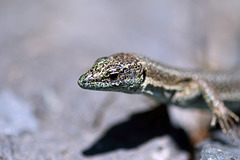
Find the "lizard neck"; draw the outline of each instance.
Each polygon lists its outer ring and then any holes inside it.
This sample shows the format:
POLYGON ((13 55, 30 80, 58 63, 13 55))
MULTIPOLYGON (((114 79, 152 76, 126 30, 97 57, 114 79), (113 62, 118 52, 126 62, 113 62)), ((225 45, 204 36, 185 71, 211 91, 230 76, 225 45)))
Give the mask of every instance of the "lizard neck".
POLYGON ((166 102, 170 100, 170 99, 176 91, 182 90, 183 85, 182 81, 185 79, 184 75, 184 71, 163 65, 163 64, 156 62, 145 57, 142 57, 141 60, 145 68, 145 79, 141 86, 142 90, 141 89, 141 93, 149 95, 155 99, 161 102, 166 102))

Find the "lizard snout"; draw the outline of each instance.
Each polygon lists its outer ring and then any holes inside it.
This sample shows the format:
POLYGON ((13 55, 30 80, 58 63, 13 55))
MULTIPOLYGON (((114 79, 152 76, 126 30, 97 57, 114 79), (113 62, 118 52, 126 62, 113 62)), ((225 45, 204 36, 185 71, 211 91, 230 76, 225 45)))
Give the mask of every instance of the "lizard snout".
POLYGON ((79 78, 78 83, 78 85, 82 88, 87 88, 88 80, 87 80, 85 75, 83 75, 79 78))

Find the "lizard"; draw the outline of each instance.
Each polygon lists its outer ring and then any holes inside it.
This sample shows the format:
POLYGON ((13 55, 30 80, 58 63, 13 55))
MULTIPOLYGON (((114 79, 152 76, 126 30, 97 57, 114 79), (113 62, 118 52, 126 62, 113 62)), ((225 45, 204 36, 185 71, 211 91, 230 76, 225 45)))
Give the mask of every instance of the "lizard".
POLYGON ((91 69, 81 76, 78 81, 79 86, 84 89, 107 91, 122 92, 132 94, 142 94, 150 96, 160 103, 169 104, 173 104, 180 107, 187 108, 189 107, 194 108, 209 108, 212 113, 211 126, 215 126, 218 122, 223 133, 230 136, 233 142, 234 140, 233 130, 240 138, 240 133, 236 125, 239 121, 239 117, 231 110, 240 110, 240 105, 236 105, 240 100, 240 74, 236 74, 235 72, 216 72, 192 70, 180 69, 168 66, 144 56, 131 53, 119 53, 97 59, 91 69), (225 104, 230 104, 227 108, 225 104))

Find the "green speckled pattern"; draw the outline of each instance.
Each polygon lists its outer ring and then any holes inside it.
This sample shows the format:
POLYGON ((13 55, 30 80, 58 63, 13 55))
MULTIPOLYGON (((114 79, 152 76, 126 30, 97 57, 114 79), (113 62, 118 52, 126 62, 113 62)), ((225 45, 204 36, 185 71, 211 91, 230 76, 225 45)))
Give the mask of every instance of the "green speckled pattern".
POLYGON ((103 57, 98 59, 94 64, 91 69, 80 77, 78 83, 82 88, 89 89, 99 90, 112 91, 116 91, 130 93, 135 93, 139 92, 140 86, 144 80, 144 71, 143 67, 138 58, 130 54, 118 53, 120 54, 115 54, 109 57, 103 57))

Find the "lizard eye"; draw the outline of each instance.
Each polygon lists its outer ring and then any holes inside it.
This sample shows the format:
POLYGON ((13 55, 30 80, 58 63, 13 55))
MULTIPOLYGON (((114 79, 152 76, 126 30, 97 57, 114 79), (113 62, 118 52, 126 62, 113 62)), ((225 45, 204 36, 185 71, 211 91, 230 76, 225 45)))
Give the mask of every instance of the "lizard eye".
POLYGON ((118 76, 118 73, 114 73, 116 74, 112 74, 108 77, 112 80, 116 80, 118 76))

